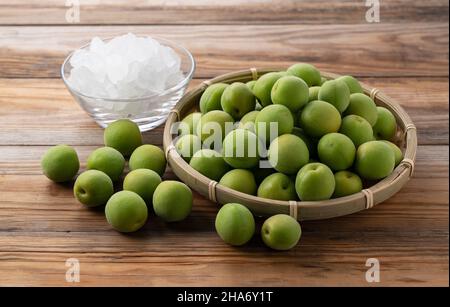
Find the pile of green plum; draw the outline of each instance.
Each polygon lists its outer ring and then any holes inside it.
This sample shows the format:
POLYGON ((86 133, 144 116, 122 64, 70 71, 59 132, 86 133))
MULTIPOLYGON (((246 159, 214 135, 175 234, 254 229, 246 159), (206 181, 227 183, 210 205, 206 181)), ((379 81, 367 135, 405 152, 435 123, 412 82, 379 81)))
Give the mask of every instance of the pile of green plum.
POLYGON ((388 109, 376 105, 372 99, 365 94, 358 80, 351 76, 343 76, 333 80, 325 80, 314 66, 306 63, 298 63, 281 72, 272 72, 262 75, 259 79, 245 83, 236 82, 231 84, 219 83, 210 85, 203 93, 199 102, 199 112, 191 113, 181 121, 175 145, 178 152, 195 170, 227 187, 237 191, 269 199, 284 200, 318 201, 347 196, 362 191, 364 181, 370 182, 384 178, 392 173, 394 169, 402 160, 402 150, 393 143, 397 130, 396 118, 388 109), (277 127, 274 132, 273 125, 277 127))
MULTIPOLYGON (((89 156, 86 163, 87 169, 77 177, 73 187, 74 195, 78 201, 88 207, 96 207, 105 205, 105 213, 108 223, 116 230, 120 232, 133 232, 139 229, 146 223, 148 216, 148 206, 152 206, 156 215, 166 222, 180 221, 186 218, 191 211, 193 199, 192 190, 182 182, 169 180, 163 182, 161 178, 166 168, 166 161, 164 153, 159 147, 148 144, 143 144, 140 130, 134 122, 125 119, 112 122, 104 131, 104 140, 105 146, 94 150, 89 156), (122 177, 126 162, 125 158, 129 158, 128 164, 130 171, 123 180, 122 191, 115 192, 114 186, 122 177)), ((80 165, 77 153, 72 147, 65 145, 59 145, 51 148, 42 156, 41 165, 44 174, 53 181, 58 183, 70 181, 77 175, 80 165)))

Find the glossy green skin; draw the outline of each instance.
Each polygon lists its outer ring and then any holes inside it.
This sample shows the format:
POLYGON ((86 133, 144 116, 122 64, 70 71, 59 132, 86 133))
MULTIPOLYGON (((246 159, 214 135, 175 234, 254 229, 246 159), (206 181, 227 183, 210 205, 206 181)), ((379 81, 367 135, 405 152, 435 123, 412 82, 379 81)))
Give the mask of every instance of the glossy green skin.
POLYGON ((215 221, 215 229, 221 239, 228 244, 235 246, 240 246, 245 244, 253 237, 255 230, 255 222, 252 213, 243 205, 235 203, 229 203, 222 206, 217 215, 215 221))
POLYGON ((359 93, 355 93, 350 95, 350 103, 344 114, 348 115, 352 114, 361 116, 367 120, 371 126, 374 126, 377 120, 378 114, 377 108, 374 102, 371 98, 364 94, 359 93))
POLYGON ((228 86, 228 84, 222 83, 218 83, 208 86, 208 87, 203 93, 200 99, 199 105, 201 113, 205 114, 206 113, 213 110, 222 110, 221 103, 221 98, 224 91, 228 86))
POLYGON ((227 187, 240 192, 252 195, 256 195, 257 185, 253 173, 248 170, 244 169, 233 169, 225 174, 219 181, 220 184, 227 187))
POLYGON ((255 110, 248 113, 242 117, 239 123, 239 128, 246 129, 250 131, 255 133, 255 122, 256 118, 259 113, 260 112, 255 110))
POLYGON ((202 149, 194 154, 190 161, 190 166, 205 176, 218 182, 224 174, 229 171, 230 167, 224 160, 221 154, 217 152, 210 149, 202 149))
POLYGON ((231 115, 223 111, 215 110, 207 113, 202 116, 197 126, 197 135, 201 138, 202 142, 206 142, 208 145, 212 145, 216 141, 221 143, 225 137, 233 128, 234 120, 231 115))
POLYGON ((129 191, 121 191, 114 194, 108 201, 105 208, 105 213, 108 223, 116 230, 120 232, 127 233, 136 231, 146 224, 148 214, 148 210, 145 201, 136 193, 129 191))
POLYGON ((343 118, 341 126, 339 132, 349 137, 353 142, 356 147, 358 147, 362 144, 369 141, 373 141, 373 132, 372 127, 368 121, 362 117, 355 115, 348 115, 343 118))
POLYGON ((319 70, 312 65, 311 64, 303 63, 298 63, 291 66, 287 69, 287 73, 291 75, 293 75, 302 79, 306 82, 309 87, 319 85, 321 84, 321 76, 319 70))
POLYGON ((284 74, 280 72, 271 72, 266 74, 265 74, 259 78, 256 82, 253 87, 253 92, 262 106, 264 107, 269 105, 273 103, 271 97, 271 91, 273 86, 278 79, 284 76, 284 74))
POLYGON ((131 171, 136 169, 143 168, 152 170, 156 172, 161 176, 164 174, 166 167, 166 160, 164 152, 158 147, 154 145, 149 144, 145 144, 137 148, 132 154, 129 160, 129 167, 131 171))
POLYGON ((344 170, 352 166, 355 158, 356 150, 355 146, 350 138, 343 134, 337 133, 329 133, 321 138, 318 144, 318 154, 320 161, 330 167, 333 171, 337 171, 344 170))
POLYGON ((362 181, 358 175, 349 171, 340 171, 334 174, 335 180, 335 189, 333 194, 333 198, 343 197, 357 193, 362 190, 362 181))
POLYGON ((349 89, 351 94, 356 93, 364 93, 363 89, 358 80, 352 76, 348 75, 346 75, 338 78, 335 80, 339 80, 345 82, 349 89))
POLYGON ((144 199, 147 204, 151 204, 154 192, 156 188, 162 181, 160 176, 155 171, 148 169, 137 169, 128 173, 124 179, 123 184, 123 190, 131 191, 136 193, 144 199))
POLYGON ((253 91, 254 86, 256 82, 256 80, 250 80, 252 81, 248 81, 246 84, 250 89, 251 90, 253 91))
POLYGON ((223 149, 222 154, 224 161, 234 168, 246 168, 244 169, 252 168, 257 166, 260 159, 260 150, 263 146, 261 142, 255 134, 248 130, 242 129, 236 129, 229 133, 225 138, 223 142, 223 149))
POLYGON ((193 196, 192 192, 188 186, 182 182, 167 180, 158 185, 153 195, 153 207, 155 214, 167 222, 175 222, 183 220, 190 214, 193 202, 193 196))
POLYGON ((294 184, 290 178, 286 175, 281 173, 275 173, 266 177, 261 183, 258 188, 257 192, 257 196, 260 197, 270 199, 287 201, 290 200, 296 200, 297 198, 294 184))
POLYGON ((309 95, 308 102, 309 102, 313 101, 318 100, 319 91, 321 87, 319 86, 314 86, 309 88, 309 95))
POLYGON ((196 135, 188 134, 190 135, 184 135, 178 138, 175 144, 175 147, 177 151, 184 160, 189 163, 190 160, 193 155, 194 154, 202 148, 201 139, 196 135))
POLYGON ((134 150, 138 147, 142 145, 142 138, 141 133, 138 126, 132 121, 128 119, 121 119, 111 123, 105 128, 104 133, 104 140, 105 146, 114 148, 120 152, 123 156, 127 157, 131 155, 134 150))
POLYGON ((65 145, 58 145, 52 147, 46 151, 41 160, 41 165, 42 171, 45 176, 51 180, 55 182, 64 182, 72 180, 78 172, 80 165, 77 153, 72 147, 65 145))
POLYGON ((328 133, 336 132, 339 130, 341 123, 341 116, 338 110, 332 105, 324 101, 316 100, 308 103, 301 113, 300 118, 301 126, 305 132, 309 135, 313 137, 319 138, 328 133))
POLYGON ((301 167, 308 163, 309 159, 309 151, 307 146, 303 140, 295 135, 291 134, 284 134, 275 139, 270 145, 268 153, 268 157, 269 161, 273 168, 282 173, 289 175, 296 174, 301 167))
POLYGON ((256 101, 255 97, 252 91, 248 86, 243 83, 239 82, 234 82, 225 89, 222 96, 221 101, 221 105, 223 110, 229 114, 236 120, 240 119, 246 114, 251 111, 255 110, 256 101))
POLYGON ((395 161, 395 166, 398 166, 403 159, 403 154, 400 148, 395 144, 389 141, 385 140, 381 141, 384 142, 390 146, 394 153, 395 161))
POLYGON ((123 172, 125 165, 125 160, 123 156, 120 152, 115 149, 111 147, 102 147, 93 151, 89 156, 87 162, 87 169, 94 169, 99 170, 105 173, 110 177, 112 181, 117 181, 121 176, 123 172))
POLYGON ((296 246, 300 238, 302 233, 300 225, 294 218, 288 215, 283 214, 279 214, 270 217, 266 220, 262 226, 261 231, 261 236, 263 241, 265 245, 275 250, 287 250, 291 249, 296 246))
POLYGON ((373 128, 373 133, 376 139, 387 140, 392 140, 396 134, 397 128, 396 120, 393 114, 387 109, 383 107, 377 107, 377 113, 378 115, 377 120, 373 128))
POLYGON ((297 136, 300 138, 301 138, 308 148, 310 158, 312 157, 316 157, 317 155, 317 146, 318 140, 316 139, 314 139, 306 135, 302 128, 294 127, 293 131, 292 129, 292 134, 297 136))
POLYGON ((298 173, 296 179, 295 186, 298 197, 303 201, 312 201, 325 200, 330 199, 334 191, 335 187, 335 182, 333 173, 329 167, 324 164, 320 163, 309 163, 303 167, 298 173))
POLYGON ((197 132, 197 127, 199 122, 202 115, 202 113, 198 112, 193 112, 185 117, 180 123, 180 125, 178 133, 180 135, 192 134, 196 134, 197 132))
POLYGON ((288 108, 282 105, 271 105, 262 109, 257 116, 255 122, 255 126, 256 132, 259 138, 268 142, 270 141, 271 137, 270 133, 271 131, 270 127, 270 123, 274 123, 278 124, 278 132, 274 136, 276 137, 280 135, 292 132, 294 125, 294 120, 292 114, 288 108))
POLYGON ((361 145, 357 150, 355 166, 358 173, 362 178, 372 180, 376 180, 384 178, 391 174, 395 166, 395 157, 394 152, 389 145, 382 141, 371 141, 361 145))
POLYGON ((350 91, 347 86, 345 82, 337 80, 331 80, 324 83, 321 87, 318 94, 318 100, 322 100, 331 104, 338 109, 339 112, 344 112, 347 108, 349 104, 350 100, 350 91))
POLYGON ((79 175, 75 182, 73 190, 74 191, 74 195, 78 201, 87 206, 90 207, 100 206, 105 204, 114 192, 113 183, 109 176, 102 172, 98 170, 87 170, 79 175))
POLYGON ((272 88, 271 93, 271 99, 274 104, 280 104, 285 106, 293 112, 298 112, 302 107, 308 103, 309 99, 309 89, 307 84, 301 79, 297 77, 293 76, 286 76, 277 80, 272 88))

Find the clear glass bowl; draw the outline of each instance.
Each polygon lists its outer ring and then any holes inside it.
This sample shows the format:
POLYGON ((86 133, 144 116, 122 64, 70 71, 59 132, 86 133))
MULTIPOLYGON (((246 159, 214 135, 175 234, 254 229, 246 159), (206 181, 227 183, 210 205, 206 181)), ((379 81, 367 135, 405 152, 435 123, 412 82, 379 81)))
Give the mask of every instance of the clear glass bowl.
MULTIPOLYGON (((179 56, 181 60, 181 69, 185 77, 181 82, 159 94, 155 94, 143 97, 126 99, 116 99, 88 96, 74 89, 68 81, 72 67, 70 60, 74 52, 67 57, 61 67, 61 76, 67 88, 71 94, 83 109, 102 127, 106 127, 109 123, 122 118, 127 118, 134 121, 139 127, 141 131, 145 131, 150 130, 162 124, 166 119, 170 111, 181 98, 184 94, 195 70, 195 61, 191 53, 185 48, 171 41, 155 37, 151 37, 160 43, 173 49, 179 56)), ((81 47, 80 49, 88 48, 90 43, 81 47)))

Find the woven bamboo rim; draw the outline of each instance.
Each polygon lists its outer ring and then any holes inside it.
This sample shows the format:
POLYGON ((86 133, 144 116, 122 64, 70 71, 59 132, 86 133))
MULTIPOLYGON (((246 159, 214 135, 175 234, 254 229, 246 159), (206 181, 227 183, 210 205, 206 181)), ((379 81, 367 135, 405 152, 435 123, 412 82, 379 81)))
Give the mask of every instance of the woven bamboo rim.
MULTIPOLYGON (((236 191, 221 185, 193 169, 176 151, 172 143, 173 139, 170 129, 171 125, 198 108, 198 101, 204 90, 211 84, 221 82, 229 83, 236 82, 245 82, 256 79, 267 72, 285 70, 281 68, 275 68, 253 69, 238 71, 222 75, 204 82, 192 90, 185 94, 170 113, 166 122, 163 138, 163 145, 167 156, 167 160, 175 175, 193 189, 214 202, 222 204, 235 202, 245 205, 257 216, 270 216, 276 214, 288 214, 299 220, 315 220, 331 218, 351 214, 362 210, 369 209, 393 196, 406 184, 413 174, 417 148, 417 139, 416 128, 408 115, 398 103, 377 89, 361 83, 365 93, 373 98, 377 105, 385 107, 391 111, 396 118, 399 129, 398 134, 398 144, 404 153, 404 159, 395 169, 392 174, 361 192, 344 197, 322 201, 280 201, 261 198, 236 191)), ((322 72, 322 76, 328 79, 333 79, 340 76, 332 73, 322 72)))

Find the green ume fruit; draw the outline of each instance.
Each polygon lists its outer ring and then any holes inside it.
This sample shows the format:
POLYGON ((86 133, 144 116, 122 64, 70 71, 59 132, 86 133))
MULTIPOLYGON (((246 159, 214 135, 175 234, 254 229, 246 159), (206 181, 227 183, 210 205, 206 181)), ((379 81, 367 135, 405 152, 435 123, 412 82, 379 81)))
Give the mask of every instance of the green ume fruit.
POLYGON ((400 148, 395 144, 389 141, 383 140, 383 142, 384 142, 390 146, 394 153, 395 161, 395 166, 398 166, 402 160, 403 158, 403 154, 400 148))
POLYGON ((350 92, 347 85, 343 81, 335 80, 331 80, 324 83, 321 87, 318 94, 318 99, 322 101, 328 102, 338 109, 338 111, 342 113, 348 107, 350 99, 350 92))
POLYGON ((256 82, 256 80, 250 80, 252 81, 248 81, 246 84, 250 89, 251 90, 253 91, 254 86, 256 82))
POLYGON ((286 76, 277 80, 272 88, 271 93, 271 99, 274 104, 279 104, 283 105, 287 107, 293 112, 298 112, 302 107, 308 103, 309 99, 309 89, 307 84, 301 79, 297 77, 293 76, 286 76))
POLYGON ((162 182, 161 178, 155 171, 148 169, 137 169, 128 173, 124 179, 123 186, 123 190, 131 191, 136 193, 144 199, 147 204, 151 204, 152 200, 153 194, 157 186, 162 182))
POLYGON ((65 182, 70 180, 75 177, 78 171, 80 166, 78 157, 76 151, 72 147, 65 145, 59 145, 49 148, 44 155, 41 160, 41 167, 43 172, 46 177, 55 182, 65 182))
POLYGON ((314 86, 309 88, 309 97, 308 102, 309 102, 313 101, 318 100, 319 91, 321 87, 319 86, 314 86))
POLYGON ((337 80, 343 81, 347 85, 349 89, 351 94, 356 93, 364 93, 362 86, 360 84, 357 79, 352 76, 348 75, 344 76, 342 76, 336 79, 337 80))
POLYGON ((202 115, 203 114, 199 112, 195 112, 188 115, 180 122, 179 131, 178 130, 179 135, 194 134, 198 133, 197 132, 197 126, 199 122, 202 115))
POLYGON ((248 113, 242 117, 239 123, 239 128, 246 129, 252 132, 255 132, 255 122, 256 118, 259 113, 260 112, 255 110, 248 113))
POLYGON ((377 120, 373 128, 373 132, 376 139, 388 140, 392 140, 396 134, 397 128, 396 120, 393 114, 387 109, 383 107, 377 107, 377 113, 378 115, 377 120))
POLYGON ((266 220, 263 225, 261 229, 261 236, 264 243, 269 247, 276 250, 288 250, 296 246, 301 236, 302 231, 299 223, 292 217, 288 215, 283 214, 279 214, 271 217, 266 220))
POLYGON ((287 71, 288 74, 293 75, 302 79, 306 82, 309 87, 319 85, 321 84, 321 76, 319 70, 312 65, 311 64, 303 63, 298 63, 289 67, 287 71))
POLYGON ((328 133, 335 132, 339 130, 341 123, 341 117, 339 111, 332 105, 326 102, 317 100, 312 102, 308 103, 301 113, 300 118, 301 126, 308 135, 318 138, 328 133))
POLYGON ((190 166, 205 176, 218 182, 224 174, 229 171, 230 167, 228 165, 224 160, 221 154, 215 151, 208 149, 202 149, 194 154, 190 161, 190 166))
POLYGON ((350 95, 350 102, 348 107, 345 112, 345 115, 353 114, 358 115, 364 118, 369 122, 371 126, 374 126, 377 120, 378 114, 377 108, 375 103, 371 98, 364 94, 359 93, 355 93, 350 95))
POLYGON ((223 157, 224 161, 234 168, 252 168, 257 166, 260 158, 259 152, 263 145, 256 135, 248 130, 242 129, 236 129, 229 133, 225 138, 223 142, 223 157))
POLYGON ((193 135, 189 134, 190 135, 184 135, 177 139, 176 144, 175 142, 175 147, 178 153, 182 156, 185 161, 189 162, 194 153, 198 151, 202 148, 201 140, 197 135, 193 135))
POLYGON ((215 110, 207 113, 202 116, 198 124, 197 129, 197 135, 201 138, 202 142, 207 142, 209 146, 215 143, 216 141, 221 143, 225 137, 233 128, 234 120, 231 115, 223 111, 215 110))
POLYGON ((355 165, 357 171, 359 175, 365 179, 373 180, 377 180, 386 177, 391 174, 395 166, 395 157, 394 152, 389 145, 382 141, 371 141, 360 145, 357 151, 355 165))
POLYGON ((131 170, 142 168, 150 169, 156 172, 161 176, 164 174, 166 167, 166 160, 164 152, 158 147, 150 144, 146 144, 139 147, 133 152, 129 160, 129 166, 131 170))
POLYGON ((296 191, 300 200, 305 201, 312 201, 325 200, 329 199, 332 195, 334 191, 335 187, 335 181, 333 173, 327 165, 320 163, 310 163, 301 168, 297 175, 295 185, 296 191))
POLYGON ((203 93, 200 99, 200 100, 199 104, 201 113, 206 113, 213 110, 220 110, 222 109, 221 104, 221 98, 224 91, 227 88, 228 84, 222 83, 217 83, 209 86, 208 87, 203 93))
POLYGON ((292 114, 288 108, 282 105, 271 105, 262 109, 257 116, 255 122, 255 127, 258 137, 262 140, 270 141, 272 133, 274 137, 287 133, 291 133, 294 126, 294 120, 292 114), (278 131, 270 129, 273 125, 278 131))
POLYGON ((161 183, 156 189, 153 195, 153 206, 155 214, 167 222, 174 222, 184 220, 190 213, 192 208, 193 198, 192 192, 188 186, 181 182, 168 180, 161 183))
POLYGON ((362 144, 369 141, 373 140, 373 132, 372 127, 366 119, 357 115, 348 115, 343 118, 341 126, 339 132, 349 137, 353 142, 356 147, 358 147, 362 144))
POLYGON ((122 174, 125 166, 125 160, 123 156, 120 152, 115 149, 111 147, 103 147, 95 150, 89 155, 87 162, 87 168, 99 170, 105 173, 114 181, 118 180, 122 174))
POLYGON ((292 174, 296 174, 300 168, 304 165, 308 163, 309 159, 309 152, 307 146, 302 139, 292 134, 284 134, 275 139, 270 145, 269 149, 268 154, 269 161, 273 168, 282 173, 290 175, 292 174))
POLYGON ((334 174, 335 180, 335 189, 333 194, 333 198, 343 197, 360 192, 362 189, 362 182, 359 176, 349 171, 340 171, 334 174))
POLYGON ((111 196, 106 205, 105 210, 106 219, 111 226, 117 231, 127 233, 136 231, 142 227, 146 223, 148 215, 148 210, 145 201, 136 193, 129 191, 120 191, 111 196))
POLYGON ((248 242, 253 237, 255 230, 255 222, 252 213, 243 205, 235 203, 228 203, 221 208, 218 213, 215 220, 215 228, 220 238, 225 242, 231 245, 240 246, 248 242))
POLYGON ((249 112, 254 110, 256 102, 255 97, 249 87, 244 84, 245 83, 235 82, 228 86, 224 91, 221 100, 221 105, 223 110, 229 114, 235 119, 238 120, 242 117, 249 112))
POLYGON ((257 196, 259 197, 271 199, 288 201, 289 200, 294 200, 297 198, 296 195, 294 183, 292 181, 287 175, 280 173, 275 173, 265 178, 261 183, 257 191, 257 196))
POLYGON ((137 124, 132 121, 128 119, 121 119, 111 123, 105 128, 104 133, 104 142, 106 146, 115 148, 117 150, 124 156, 127 157, 138 147, 142 145, 142 138, 141 133, 137 124))
POLYGON ((350 138, 349 138, 343 134, 337 133, 329 133, 321 138, 318 144, 318 154, 320 161, 330 167, 332 170, 337 171, 344 170, 352 166, 355 158, 356 150, 355 146, 350 138))
POLYGON ((266 74, 265 74, 259 78, 256 82, 253 87, 253 92, 262 106, 264 107, 272 104, 271 91, 273 86, 277 80, 284 76, 284 74, 280 72, 271 72, 266 74))
POLYGON ((227 187, 240 192, 252 195, 256 195, 257 187, 255 179, 253 173, 248 170, 244 169, 233 169, 225 174, 220 180, 220 184, 227 187))
POLYGON ((87 170, 78 176, 77 180, 75 182, 73 190, 74 192, 74 196, 83 204, 89 207, 93 207, 103 205, 107 202, 110 197, 114 192, 113 183, 109 176, 102 172, 97 170, 87 170))

